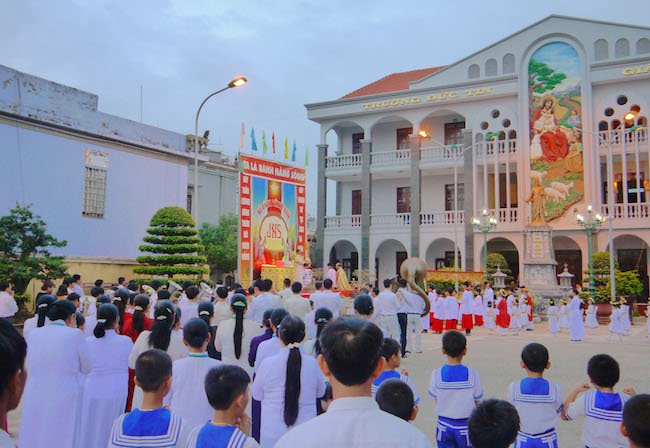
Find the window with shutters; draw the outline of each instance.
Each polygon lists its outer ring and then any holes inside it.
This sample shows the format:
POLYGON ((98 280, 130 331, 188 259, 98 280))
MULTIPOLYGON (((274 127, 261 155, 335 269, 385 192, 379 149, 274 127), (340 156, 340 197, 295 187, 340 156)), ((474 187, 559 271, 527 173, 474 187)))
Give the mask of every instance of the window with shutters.
POLYGON ((103 218, 105 209, 106 183, 107 171, 103 169, 85 166, 84 185, 84 198, 82 216, 94 218, 103 218))

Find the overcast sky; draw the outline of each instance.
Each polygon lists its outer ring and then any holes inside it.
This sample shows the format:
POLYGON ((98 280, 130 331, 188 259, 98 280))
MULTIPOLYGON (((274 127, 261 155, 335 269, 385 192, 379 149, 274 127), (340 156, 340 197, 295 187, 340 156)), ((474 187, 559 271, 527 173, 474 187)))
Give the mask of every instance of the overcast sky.
POLYGON ((298 144, 298 164, 303 164, 306 144, 311 150, 308 192, 311 213, 315 213, 315 147, 319 139, 318 125, 307 120, 303 104, 334 99, 392 72, 449 64, 551 14, 558 14, 650 26, 650 1, 640 0, 629 4, 595 0, 533 2, 528 0, 384 1, 336 0, 292 1, 159 0, 0 0, 0 64, 99 95, 99 110, 134 120, 140 119, 140 85, 144 90, 143 122, 185 134, 193 132, 195 110, 204 97, 240 74, 249 78, 248 86, 228 91, 209 101, 201 115, 200 130, 211 129, 211 146, 221 142, 226 153, 233 155, 238 151, 241 123, 245 122, 248 133, 253 126, 261 148, 261 133, 275 131, 278 144, 287 137, 298 144))

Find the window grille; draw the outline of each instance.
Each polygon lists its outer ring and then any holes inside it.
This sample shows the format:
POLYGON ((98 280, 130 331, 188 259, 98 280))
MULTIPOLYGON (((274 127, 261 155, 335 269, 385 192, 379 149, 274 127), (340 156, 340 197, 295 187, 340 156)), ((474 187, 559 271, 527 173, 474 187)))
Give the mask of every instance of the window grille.
POLYGON ((82 215, 85 217, 100 218, 104 218, 105 205, 106 181, 107 171, 103 169, 90 167, 85 167, 84 184, 84 199, 82 215))

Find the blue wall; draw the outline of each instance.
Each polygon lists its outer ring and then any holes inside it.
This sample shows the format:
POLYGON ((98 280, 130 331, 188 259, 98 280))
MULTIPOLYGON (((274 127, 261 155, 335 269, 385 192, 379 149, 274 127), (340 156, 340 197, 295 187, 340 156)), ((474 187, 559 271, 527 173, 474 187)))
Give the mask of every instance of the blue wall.
POLYGON ((53 252, 71 256, 124 257, 132 258, 139 255, 137 248, 141 243, 149 221, 154 212, 163 206, 174 205, 186 207, 187 162, 178 156, 157 154, 100 144, 90 141, 34 129, 27 129, 0 122, 0 215, 5 215, 16 203, 33 204, 33 210, 46 221, 49 232, 58 238, 68 240, 68 246, 53 252), (103 219, 83 217, 84 157, 86 148, 108 153, 108 162, 105 213, 103 219))

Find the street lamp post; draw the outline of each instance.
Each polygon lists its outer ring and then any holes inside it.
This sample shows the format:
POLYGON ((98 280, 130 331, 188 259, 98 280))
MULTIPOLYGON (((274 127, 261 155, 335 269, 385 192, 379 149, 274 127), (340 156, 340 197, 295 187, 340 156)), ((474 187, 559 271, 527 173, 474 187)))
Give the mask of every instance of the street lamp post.
POLYGON ((472 222, 473 228, 476 233, 482 233, 484 242, 483 243, 483 263, 485 272, 484 277, 484 281, 488 281, 487 262, 487 236, 489 232, 496 228, 497 224, 497 219, 491 216, 486 209, 484 209, 480 218, 476 217, 472 217, 472 222))
MULTIPOLYGON (((615 216, 614 209, 614 192, 613 183, 614 175, 612 147, 612 143, 618 136, 616 133, 618 129, 623 123, 630 122, 636 118, 636 111, 630 111, 624 115, 624 121, 611 131, 613 134, 608 140, 604 139, 599 133, 574 126, 568 123, 560 123, 561 126, 571 129, 575 129, 581 132, 597 137, 599 144, 605 143, 607 150, 607 202, 608 216, 602 218, 608 222, 609 255, 610 273, 610 298, 613 302, 616 298, 615 260, 615 254, 613 236, 613 220, 615 216)), ((625 129, 625 133, 630 133, 635 132, 641 128, 640 124, 625 129)), ((591 238, 588 243, 591 244, 591 238)))
POLYGON ((600 213, 593 214, 593 209, 591 205, 588 205, 587 210, 587 217, 581 214, 576 214, 576 220, 579 226, 586 230, 588 241, 588 253, 589 275, 589 288, 591 298, 595 297, 595 283, 593 269, 593 261, 592 256, 593 254, 592 235, 598 232, 603 223, 604 219, 600 213))
POLYGON ((201 103, 196 113, 195 122, 194 149, 194 188, 192 205, 194 218, 197 228, 200 226, 199 220, 198 199, 199 195, 198 174, 198 159, 199 147, 198 126, 200 113, 205 103, 214 96, 228 89, 241 86, 247 83, 247 79, 243 77, 239 77, 234 79, 225 87, 207 96, 201 103))

